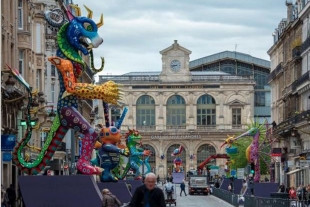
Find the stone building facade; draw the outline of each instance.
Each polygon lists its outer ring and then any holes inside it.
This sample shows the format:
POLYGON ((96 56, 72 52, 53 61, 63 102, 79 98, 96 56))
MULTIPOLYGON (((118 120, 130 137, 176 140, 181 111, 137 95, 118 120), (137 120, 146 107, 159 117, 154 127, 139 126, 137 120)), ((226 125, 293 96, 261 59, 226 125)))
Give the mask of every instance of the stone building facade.
POLYGON ((271 59, 271 73, 269 77, 269 81, 272 93, 272 118, 277 124, 273 130, 273 136, 278 139, 278 143, 274 146, 282 149, 282 155, 276 158, 278 165, 277 169, 278 181, 283 182, 288 186, 298 186, 301 184, 306 185, 310 177, 307 158, 310 147, 310 132, 308 122, 310 114, 309 102, 310 98, 309 83, 309 41, 309 19, 308 15, 310 6, 309 2, 303 1, 296 1, 294 4, 287 2, 287 18, 281 20, 273 35, 274 41, 273 46, 269 49, 268 53, 271 59))
MULTIPOLYGON (((170 154, 181 144, 185 147, 185 151, 181 155, 185 170, 194 169, 210 155, 226 153, 219 147, 228 136, 241 133, 247 129, 245 124, 254 117, 254 87, 256 83, 253 76, 232 75, 222 71, 190 71, 190 57, 191 51, 181 46, 175 41, 171 46, 161 51, 162 59, 162 70, 158 72, 132 72, 118 76, 99 76, 99 84, 112 80, 121 84, 124 92, 124 104, 129 110, 122 127, 124 134, 128 127, 137 129, 142 134, 144 147, 153 151, 153 155, 150 160, 151 165, 156 173, 163 176, 171 172, 174 158, 170 154)), ((102 103, 98 101, 94 104, 97 117, 96 123, 104 123, 102 103)), ((116 121, 121 113, 121 109, 116 106, 110 106, 110 120, 116 121)), ((219 166, 224 170, 226 160, 213 160, 210 164, 219 166)), ((215 61, 229 60, 230 56, 221 56, 215 61)))

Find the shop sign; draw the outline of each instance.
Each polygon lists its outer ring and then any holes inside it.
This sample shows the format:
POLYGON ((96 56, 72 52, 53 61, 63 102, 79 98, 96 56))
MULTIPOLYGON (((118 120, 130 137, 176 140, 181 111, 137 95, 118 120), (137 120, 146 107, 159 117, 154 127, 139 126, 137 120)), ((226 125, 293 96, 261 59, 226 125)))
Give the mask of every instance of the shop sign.
POLYGON ((16 139, 16 135, 1 135, 1 151, 13 151, 13 149, 15 146, 16 139))
POLYGON ((172 139, 201 139, 201 135, 196 135, 190 134, 186 135, 187 134, 183 135, 153 135, 152 134, 151 139, 165 139, 163 140, 172 139))
POLYGON ((10 162, 12 159, 12 154, 10 153, 3 153, 2 156, 2 161, 6 162, 10 162))

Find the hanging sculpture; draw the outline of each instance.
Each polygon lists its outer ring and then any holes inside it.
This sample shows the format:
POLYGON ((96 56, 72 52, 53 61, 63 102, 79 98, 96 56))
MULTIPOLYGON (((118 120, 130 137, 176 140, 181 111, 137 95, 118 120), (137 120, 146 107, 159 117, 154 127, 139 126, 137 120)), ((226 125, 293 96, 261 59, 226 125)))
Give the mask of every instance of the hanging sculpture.
POLYGON ((178 156, 183 152, 184 148, 181 144, 179 147, 180 148, 175 149, 173 152, 172 154, 171 152, 171 156, 177 156, 174 160, 173 164, 174 162, 174 165, 173 172, 180 173, 178 172, 183 172, 182 159, 178 156))
POLYGON ((233 155, 233 158, 236 153, 237 153, 236 144, 235 142, 241 138, 246 137, 253 137, 253 139, 251 143, 247 148, 245 154, 248 162, 250 163, 254 163, 255 168, 254 172, 254 182, 259 182, 260 180, 260 157, 264 163, 265 163, 268 168, 271 162, 265 159, 266 156, 268 159, 272 159, 271 155, 265 149, 269 150, 271 146, 276 139, 272 140, 271 140, 269 136, 266 136, 266 132, 265 123, 261 124, 251 121, 251 122, 248 126, 249 130, 242 134, 236 137, 232 136, 225 140, 221 147, 225 145, 229 145, 228 146, 226 151, 230 152, 231 151, 233 155))
MULTIPOLYGON (((57 36, 57 43, 59 48, 57 51, 57 57, 49 57, 48 60, 55 65, 58 70, 60 92, 57 104, 57 113, 45 142, 37 159, 32 162, 26 162, 22 155, 23 148, 25 147, 31 138, 31 132, 32 130, 29 117, 27 131, 24 138, 15 146, 13 153, 13 162, 23 172, 27 174, 37 174, 45 168, 52 158, 57 148, 62 141, 69 129, 71 129, 84 135, 82 142, 82 150, 80 158, 77 163, 77 169, 80 173, 89 175, 101 173, 98 168, 91 166, 90 162, 91 154, 96 139, 98 135, 95 130, 82 115, 78 112, 78 99, 101 99, 106 102, 116 104, 120 96, 120 92, 116 83, 109 81, 102 85, 96 85, 84 83, 79 83, 78 80, 84 70, 88 67, 80 55, 80 51, 85 56, 89 56, 91 63, 90 69, 94 73, 102 71, 104 66, 104 60, 102 57, 102 66, 98 69, 94 69, 93 58, 93 52, 92 48, 96 48, 104 41, 98 34, 98 28, 103 25, 103 17, 101 14, 100 22, 96 24, 92 19, 92 11, 85 6, 88 13, 87 17, 81 17, 81 13, 80 8, 74 5, 70 5, 69 8, 63 8, 67 11, 64 13, 59 9, 50 10, 45 13, 45 17, 48 23, 58 31, 57 36), (71 13, 70 8, 75 11, 76 17, 71 13)), ((28 109, 32 100, 29 96, 28 109)))
POLYGON ((126 143, 127 147, 129 150, 129 157, 128 162, 120 179, 124 179, 130 169, 134 171, 135 173, 135 179, 142 179, 140 169, 139 169, 141 165, 146 167, 147 168, 146 172, 143 173, 146 174, 152 171, 149 163, 148 161, 151 155, 151 151, 149 150, 144 150, 142 147, 141 136, 137 130, 132 129, 128 129, 128 131, 125 138, 126 138, 126 143), (143 160, 141 156, 148 156, 143 160))
POLYGON ((114 182, 118 181, 119 175, 114 175, 112 170, 119 167, 120 159, 120 155, 129 156, 129 151, 127 147, 121 143, 121 138, 122 136, 120 130, 121 125, 123 121, 128 110, 127 108, 124 109, 122 114, 120 118, 117 122, 116 126, 110 126, 109 120, 108 107, 108 103, 103 103, 104 109, 105 123, 106 123, 105 127, 102 126, 99 133, 99 141, 97 141, 95 145, 96 153, 96 158, 90 161, 93 165, 101 167, 103 171, 100 177, 101 182, 114 182))

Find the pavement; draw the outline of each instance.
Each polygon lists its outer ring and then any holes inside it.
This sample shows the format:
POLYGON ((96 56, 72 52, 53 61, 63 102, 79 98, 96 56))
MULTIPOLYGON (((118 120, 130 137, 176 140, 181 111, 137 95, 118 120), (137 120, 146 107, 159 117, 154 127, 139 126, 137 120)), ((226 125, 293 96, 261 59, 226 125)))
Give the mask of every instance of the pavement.
MULTIPOLYGON (((187 196, 184 195, 180 196, 180 185, 178 184, 176 184, 176 206, 179 207, 202 207, 200 206, 207 207, 234 207, 222 200, 218 199, 218 198, 211 195, 190 195, 187 193, 188 189, 188 187, 186 184, 186 190, 187 196)), ((161 188, 161 185, 157 186, 161 188)), ((173 205, 170 206, 174 206, 174 203, 173 205)))

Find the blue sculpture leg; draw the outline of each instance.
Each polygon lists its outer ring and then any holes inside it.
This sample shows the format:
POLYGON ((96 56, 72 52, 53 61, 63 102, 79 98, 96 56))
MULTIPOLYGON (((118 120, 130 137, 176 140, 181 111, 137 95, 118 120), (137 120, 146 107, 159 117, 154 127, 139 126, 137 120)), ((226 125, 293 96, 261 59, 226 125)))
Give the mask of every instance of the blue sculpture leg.
POLYGON ((118 181, 116 177, 113 176, 113 174, 111 174, 111 165, 101 165, 101 166, 104 170, 101 175, 100 178, 101 182, 116 182, 118 181))
POLYGON ((141 174, 139 170, 139 165, 138 165, 133 161, 131 161, 131 168, 135 170, 135 177, 141 176, 139 175, 141 174))

